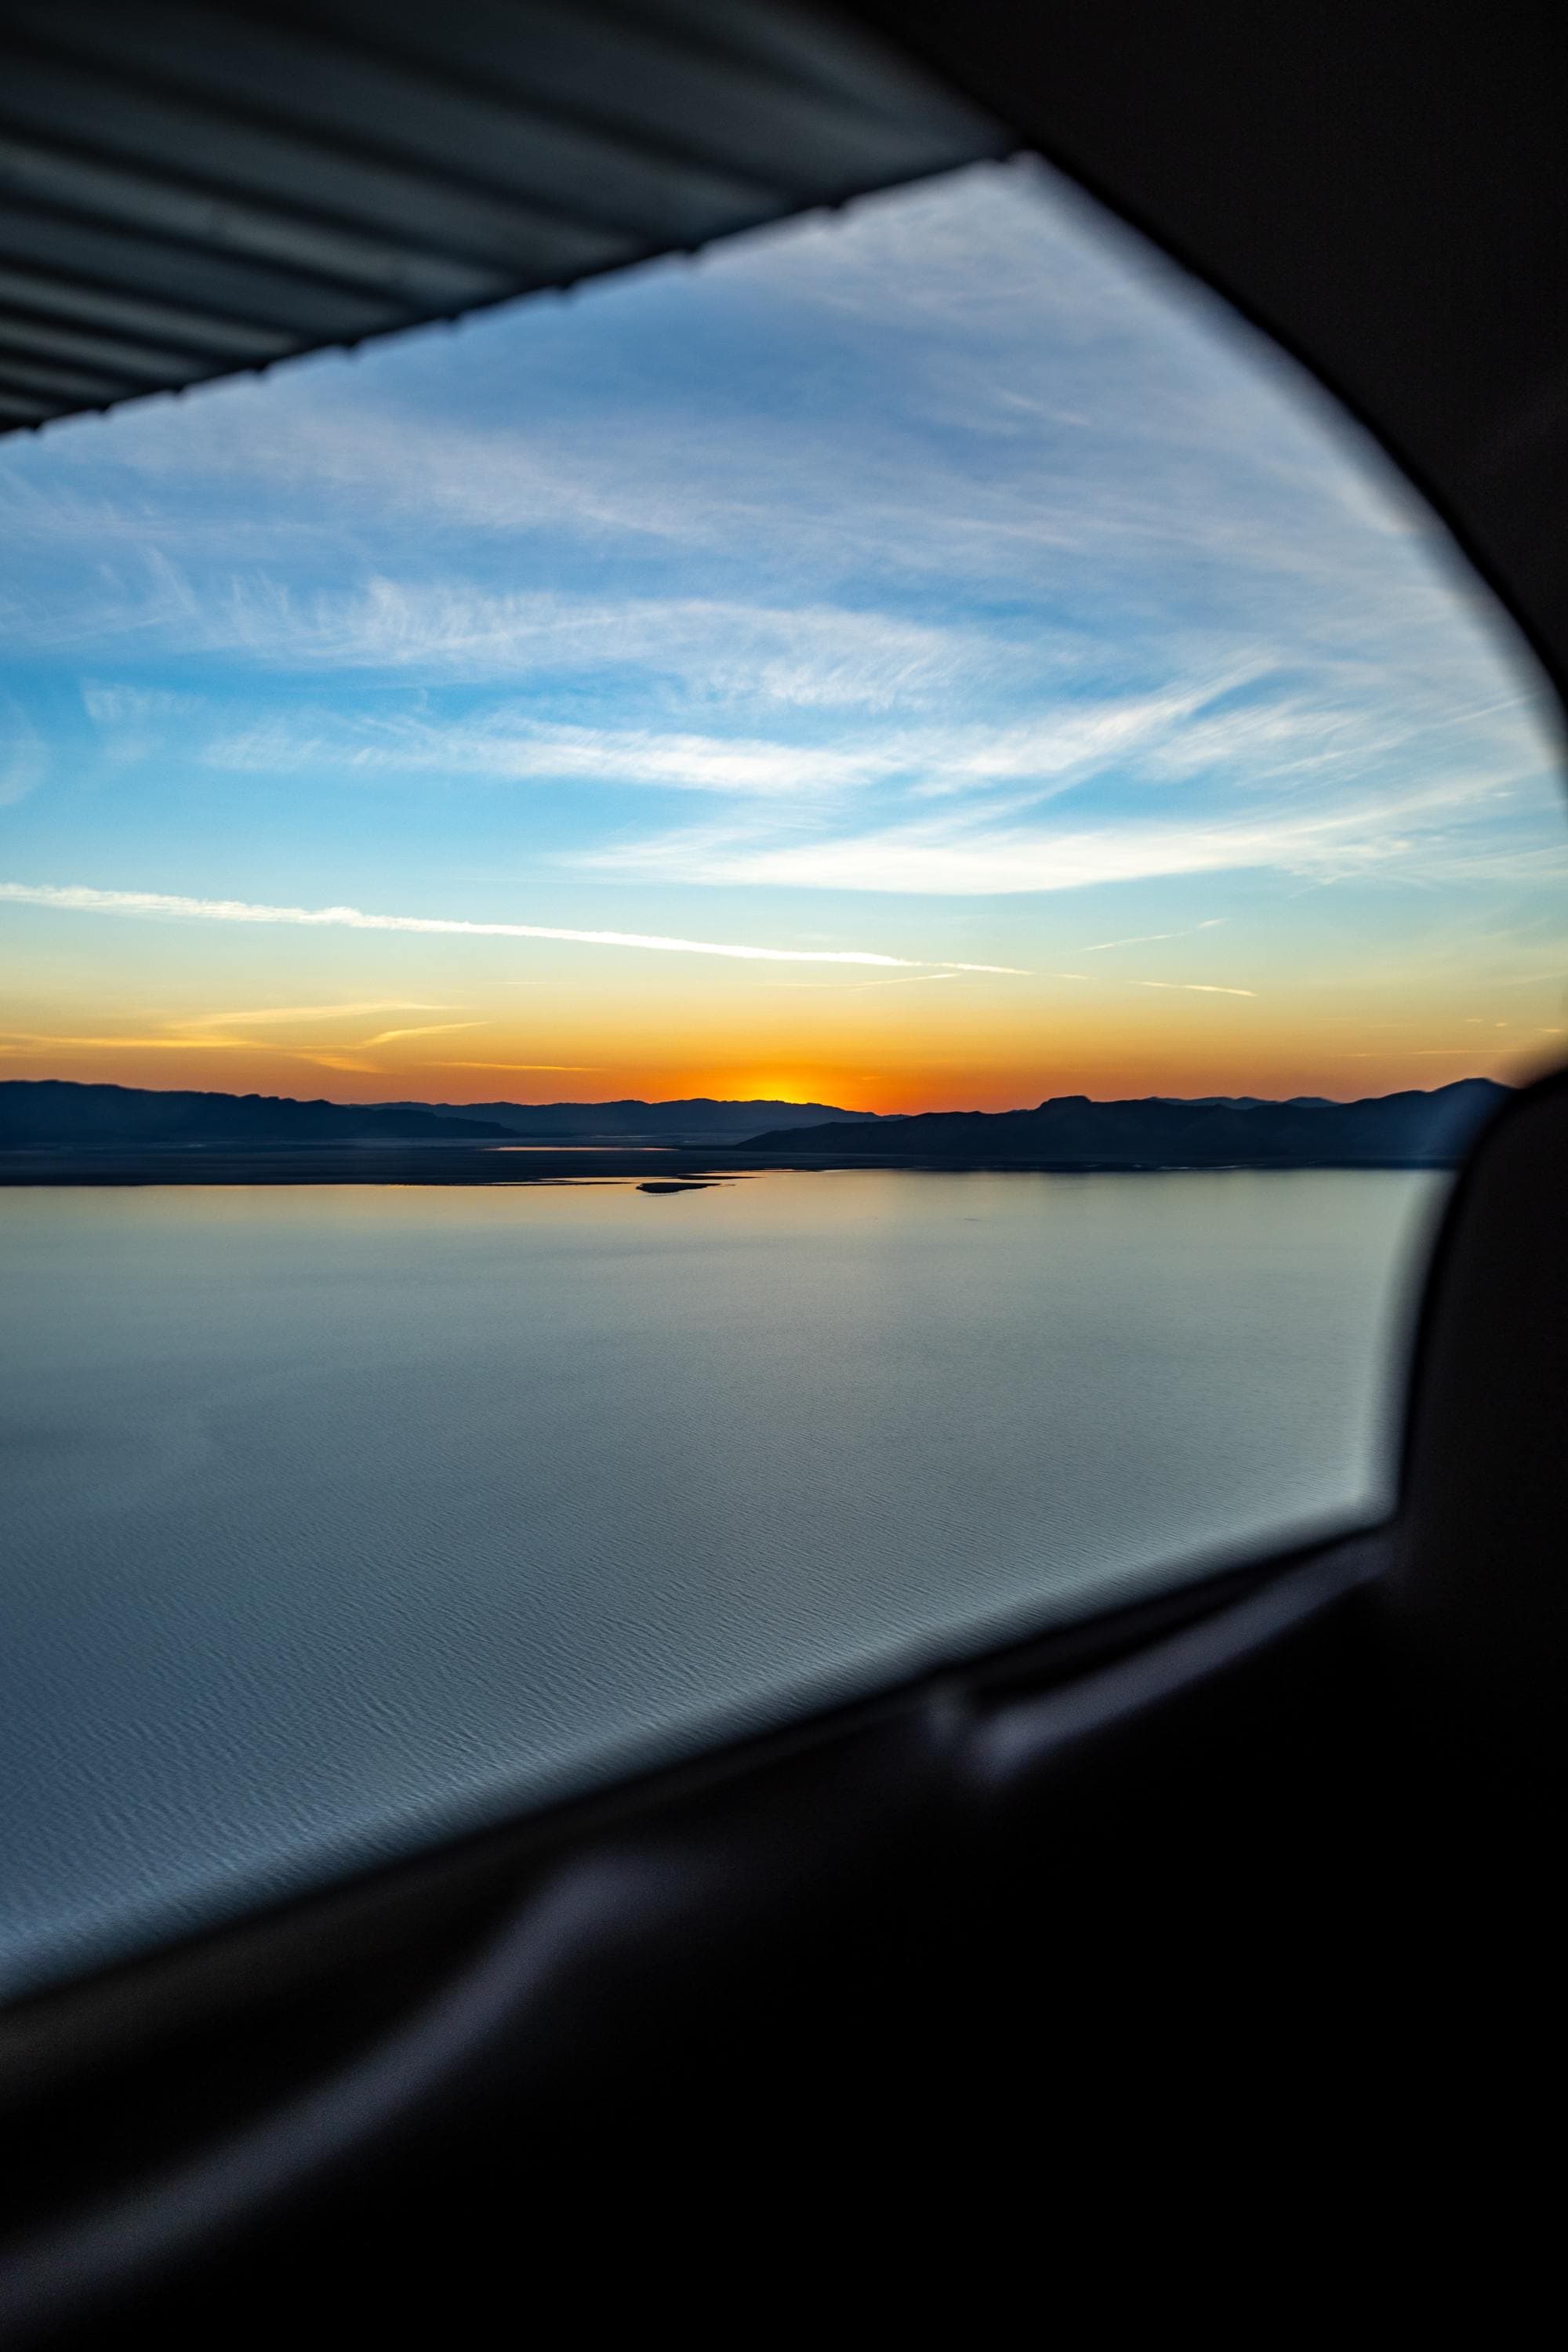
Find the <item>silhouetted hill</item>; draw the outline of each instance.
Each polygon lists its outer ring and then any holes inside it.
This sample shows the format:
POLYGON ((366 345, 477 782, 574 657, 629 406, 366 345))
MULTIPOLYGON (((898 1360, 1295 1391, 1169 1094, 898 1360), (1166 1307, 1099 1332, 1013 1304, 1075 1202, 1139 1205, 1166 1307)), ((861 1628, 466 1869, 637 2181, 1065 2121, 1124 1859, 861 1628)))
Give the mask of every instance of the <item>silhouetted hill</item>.
POLYGON ((1003 1113, 937 1113, 869 1125, 776 1129, 754 1137, 746 1149, 778 1155, 996 1165, 1013 1161, 1056 1167, 1131 1168, 1447 1164, 1460 1158, 1473 1135, 1510 1090, 1496 1082, 1473 1077, 1428 1092, 1415 1090, 1347 1103, 1305 1098, 1283 1102, 1240 1099, 1097 1101, 1083 1096, 1051 1098, 1036 1108, 1003 1113))
POLYGON ((413 1106, 361 1106, 217 1093, 154 1090, 46 1080, 0 1082, 0 1149, 65 1146, 87 1150, 130 1145, 153 1148, 218 1143, 260 1145, 378 1140, 478 1142, 506 1139, 509 1129, 483 1119, 442 1116, 413 1106))
MULTIPOLYGON (((522 1104, 499 1101, 462 1106, 429 1106, 443 1114, 492 1120, 513 1134, 540 1141, 595 1141, 726 1142, 747 1139, 764 1126, 773 1132, 840 1121, 869 1123, 872 1115, 820 1104, 799 1104, 764 1099, 747 1101, 689 1098, 660 1102, 628 1099, 595 1103, 522 1104)), ((400 1109, 415 1107, 396 1103, 386 1108, 400 1109)))

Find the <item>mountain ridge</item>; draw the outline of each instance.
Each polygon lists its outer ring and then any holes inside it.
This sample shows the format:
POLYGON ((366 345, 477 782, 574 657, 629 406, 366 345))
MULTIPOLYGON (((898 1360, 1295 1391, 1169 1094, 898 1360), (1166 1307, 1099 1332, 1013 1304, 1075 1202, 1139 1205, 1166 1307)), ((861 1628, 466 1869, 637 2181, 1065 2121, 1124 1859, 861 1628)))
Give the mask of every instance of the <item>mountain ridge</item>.
POLYGON ((59 1080, 2 1080, 0 1084, 0 1149, 14 1150, 62 1145, 87 1150, 132 1144, 148 1149, 180 1148, 213 1143, 255 1145, 349 1142, 353 1140, 479 1143, 506 1139, 509 1130, 492 1122, 444 1115, 417 1107, 346 1106, 329 1101, 179 1089, 143 1089, 59 1080))
POLYGON ((283 1147, 466 1145, 500 1174, 495 1150, 532 1139, 530 1170, 555 1145, 567 1163, 571 1155, 665 1152, 677 1160, 696 1151, 748 1163, 1005 1165, 1071 1169, 1452 1165, 1511 1089, 1493 1080, 1473 1078, 1346 1102, 1299 1096, 1280 1102, 1248 1097, 1099 1100, 1081 1095, 1048 1098, 1031 1109, 875 1116, 820 1105, 689 1098, 657 1105, 628 1097, 613 1104, 478 1105, 369 1104, 41 1080, 0 1080, 0 1151, 202 1153, 225 1148, 275 1154, 283 1147), (784 1110, 788 1119, 759 1130, 756 1117, 784 1110))
POLYGON ((851 1160, 1108 1168, 1453 1164, 1512 1089, 1493 1080, 1469 1077, 1433 1090, 1412 1089, 1345 1102, 1301 1097, 1280 1102, 1244 1097, 1094 1099, 1083 1095, 1048 1098, 1033 1110, 918 1114, 894 1123, 771 1131, 754 1137, 747 1150, 851 1160))
POLYGON ((775 1132, 822 1123, 883 1123, 877 1115, 819 1103, 796 1104, 772 1098, 683 1097, 661 1101, 628 1097, 602 1102, 515 1103, 502 1099, 464 1106, 388 1104, 387 1108, 422 1108, 445 1115, 481 1118, 492 1120, 516 1134, 547 1139, 575 1139, 689 1140, 709 1142, 750 1137, 765 1120, 775 1132))

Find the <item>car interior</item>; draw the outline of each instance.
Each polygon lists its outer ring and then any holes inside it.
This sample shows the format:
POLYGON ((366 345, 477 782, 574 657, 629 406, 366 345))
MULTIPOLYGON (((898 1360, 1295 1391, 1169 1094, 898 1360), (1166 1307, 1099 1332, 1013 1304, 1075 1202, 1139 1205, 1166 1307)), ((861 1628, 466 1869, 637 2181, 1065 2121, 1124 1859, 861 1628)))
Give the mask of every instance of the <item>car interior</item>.
MULTIPOLYGON (((10 2157, 0 2307, 12 2343, 215 2340, 282 2327, 447 2335, 623 2323, 917 2325, 939 2293, 976 2314, 1027 2294, 1040 2324, 1108 2334, 1142 2297, 1194 2324, 1266 2277, 1249 2328, 1269 2338, 1374 2273, 1410 2326, 1424 2301, 1481 2295, 1488 2337, 1521 2333, 1548 2252, 1559 1930, 1552 1927, 1564 1660, 1564 1412, 1568 1402, 1568 1076, 1521 1088, 1480 1135, 1450 1194, 1420 1302, 1392 1518, 942 1664, 813 1716, 493 1827, 25 1998, 0 2014, 0 2084, 10 2157)), ((1376 438, 1521 631, 1556 694, 1568 672, 1568 184, 1561 169, 1568 68, 1563 20, 1530 0, 1301 0, 1294 6, 998 0, 453 0, 431 11, 404 0, 5 0, 0 14, 0 425, 8 432, 510 301, 987 157, 1039 153, 1269 336, 1376 438)))

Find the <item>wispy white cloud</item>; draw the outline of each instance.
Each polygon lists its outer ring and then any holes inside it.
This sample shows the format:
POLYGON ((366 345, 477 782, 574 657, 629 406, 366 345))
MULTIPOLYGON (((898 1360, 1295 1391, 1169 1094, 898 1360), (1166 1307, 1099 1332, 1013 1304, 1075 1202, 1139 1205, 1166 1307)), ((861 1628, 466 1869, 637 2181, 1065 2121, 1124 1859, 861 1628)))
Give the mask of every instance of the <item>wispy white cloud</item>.
POLYGON ((453 1009, 447 1005, 419 1000, 395 999, 344 1002, 321 1005, 273 1007, 214 1013, 182 1019, 179 1027, 202 1029, 238 1024, 252 1025, 356 1018, 385 1012, 415 1010, 426 1011, 453 1009))
POLYGON ((1079 952, 1100 952, 1130 946, 1163 941, 1184 937, 1196 936, 1198 932, 1223 925, 1226 919, 1216 917, 1183 930, 1138 935, 1089 944, 1080 948, 1079 952))
MULTIPOLYGON (((141 631, 174 650, 237 656, 267 668, 341 674, 360 671, 520 687, 531 678, 641 668, 703 698, 809 709, 908 709, 965 687, 1039 677, 1043 653, 1037 638, 956 622, 934 623, 847 604, 762 603, 688 596, 570 596, 552 590, 497 591, 460 579, 374 577, 351 589, 300 589, 267 573, 234 574, 205 593, 195 593, 178 567, 166 560, 156 565, 141 608, 141 631)), ((98 688, 96 715, 109 716, 115 688, 98 688)))
POLYGON ((956 980, 963 976, 960 971, 905 974, 890 979, 866 982, 779 982, 773 985, 796 992, 843 993, 956 980))
POLYGON ((1237 680, 1233 675, 1186 680, 1181 687, 1149 695, 1086 697, 1061 702, 1041 714, 1011 725, 932 731, 912 740, 901 763, 935 771, 914 787, 912 798, 934 799, 999 783, 1052 780, 1098 772, 1110 763, 1121 763, 1182 729, 1212 697, 1237 680))
POLYGON ((11 805, 22 800, 42 782, 48 771, 48 750, 43 735, 16 698, 0 690, 0 806, 11 805))
MULTIPOLYGON (((343 1071, 374 1074, 375 1066, 336 1051, 284 1047, 247 1038, 215 1035, 196 1027, 195 1034, 174 1031, 142 1034, 83 1034, 49 1032, 0 1031, 0 1055, 31 1057, 66 1051, 244 1053, 266 1052, 287 1060, 305 1062, 343 1071)), ((431 1034, 427 1031, 397 1029, 363 1042, 359 1053, 404 1036, 431 1034)), ((478 1024, 439 1024, 444 1027, 482 1025, 478 1024)))
MULTIPOLYGON (((63 911, 375 931, 533 940, 700 955, 752 961, 892 967, 951 963, 950 958, 904 958, 870 950, 785 949, 618 931, 452 919, 373 914, 343 905, 313 909, 141 891, 105 890, 86 886, 54 886, 0 882, 0 900, 63 911)), ((1019 968, 993 964, 952 964, 954 971, 1016 972, 1019 968)))
POLYGON ((199 706, 199 698, 180 692, 125 683, 85 680, 80 688, 84 711, 97 725, 110 729, 144 727, 150 722, 182 716, 199 706))
POLYGON ((112 770, 125 770, 144 763, 170 746, 183 742, 191 729, 202 727, 205 719, 205 703, 199 695, 126 681, 87 680, 80 682, 82 709, 97 732, 99 759, 112 770))
POLYGON ((364 1050, 370 1050, 402 1038, 451 1033, 484 1025, 480 1021, 417 1025, 388 1029, 361 1042, 364 1050))
MULTIPOLYGON (((789 731, 759 735, 612 720, 585 724, 542 719, 533 708, 511 700, 455 716, 372 707, 313 718, 279 714, 209 738, 202 755, 207 765, 244 773, 433 774, 459 782, 485 780, 552 784, 633 785, 747 800, 807 803, 879 790, 918 814, 925 804, 960 798, 991 826, 1016 812, 1096 781, 1125 788, 1168 784, 1172 774, 1204 770, 1210 788, 1219 782, 1281 804, 1297 780, 1285 764, 1264 769, 1247 756, 1258 709, 1214 715, 1210 706, 1229 682, 1212 676, 1146 696, 1058 693, 1031 718, 937 722, 864 721, 826 743, 789 731), (1201 758, 1182 748, 1194 728, 1205 740, 1201 758)), ((1463 738, 1434 709, 1404 715, 1396 730, 1378 713, 1318 715, 1335 730, 1345 772, 1334 781, 1340 793, 1386 770, 1394 750, 1408 768, 1417 756, 1450 786, 1461 774, 1468 799, 1498 794, 1521 778, 1521 746, 1463 738)))
POLYGON ((216 1051, 254 1051, 245 1040, 185 1036, 164 1034, 142 1035, 37 1033, 18 1030, 0 1032, 0 1051, 17 1052, 53 1048, 121 1050, 216 1051))
MULTIPOLYGON (((991 896, 1045 892, 1153 878, 1255 868, 1342 878, 1377 869, 1418 877, 1447 863, 1464 863, 1452 832, 1474 809, 1478 795, 1472 779, 1323 805, 1290 802, 1245 816, 1173 814, 1164 823, 1137 816, 1070 829, 976 824, 963 819, 890 825, 879 831, 803 840, 772 840, 730 827, 689 828, 584 856, 574 861, 603 872, 688 881, 941 896, 991 896)), ((1568 858, 1568 845, 1552 845, 1545 854, 1568 858)))
POLYGON ((886 747, 825 749, 784 742, 647 730, 542 723, 509 710, 456 722, 434 722, 419 718, 356 718, 317 731, 302 731, 293 720, 271 720, 212 743, 205 755, 208 764, 242 772, 285 773, 314 766, 358 772, 435 772, 511 780, 629 783, 740 797, 803 794, 848 789, 887 773, 896 755, 886 747))
MULTIPOLYGON (((826 744, 791 732, 740 734, 609 720, 591 725, 550 719, 515 700, 447 717, 426 709, 354 709, 324 722, 277 716, 208 743, 209 763, 255 774, 436 774, 449 785, 510 781, 542 788, 670 790, 731 803, 732 816, 639 840, 621 833, 551 853, 552 859, 643 881, 989 896, 1231 869, 1276 868, 1316 885, 1380 867, 1434 883, 1460 873, 1506 884, 1546 878, 1563 842, 1542 837, 1549 816, 1538 741, 1510 702, 1455 713, 1451 698, 1379 691, 1360 709, 1333 699, 1309 710, 1256 650, 1146 693, 1113 693, 1060 681, 1031 717, 941 720, 865 715, 826 744), (1090 785, 1102 821, 1058 828, 1027 819, 1070 791, 1089 802, 1090 785), (1271 761, 1258 753, 1260 734, 1277 745, 1271 761)), ((1082 951, 1099 954, 1215 927, 1200 925, 1091 942, 1082 951)))
POLYGON ((324 724, 279 717, 211 740, 204 755, 210 765, 247 772, 281 773, 321 768, 357 772, 436 772, 460 777, 628 783, 733 796, 804 798, 897 782, 917 801, 1016 785, 1047 786, 1089 774, 1173 723, 1204 698, 1203 688, 1184 693, 1066 706, 1024 723, 900 726, 839 739, 828 747, 784 736, 763 738, 610 724, 589 726, 544 721, 513 703, 449 720, 412 713, 353 712, 324 724))
POLYGON ((1258 992, 1245 988, 1208 983, 1159 980, 1140 980, 1133 982, 1134 985, 1153 989, 1183 991, 1192 992, 1213 993, 1250 998, 1255 997, 1258 992))

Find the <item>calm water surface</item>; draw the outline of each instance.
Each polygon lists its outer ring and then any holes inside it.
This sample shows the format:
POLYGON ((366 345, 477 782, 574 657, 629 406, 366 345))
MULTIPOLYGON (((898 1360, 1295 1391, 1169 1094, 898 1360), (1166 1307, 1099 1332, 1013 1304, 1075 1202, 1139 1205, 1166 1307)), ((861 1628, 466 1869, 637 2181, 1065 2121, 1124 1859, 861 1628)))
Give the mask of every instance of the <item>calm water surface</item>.
POLYGON ((1059 1177, 857 1171, 773 1175, 673 1197, 624 1186, 46 1190, 1 1193, 0 1527, 1 1981, 21 1988, 401 1849, 857 1688, 991 1635, 1070 1614, 1222 1559, 1260 1537, 1336 1525, 1380 1509, 1388 1496, 1387 1390, 1403 1345, 1405 1298, 1445 1180, 1395 1172, 1059 1177))

